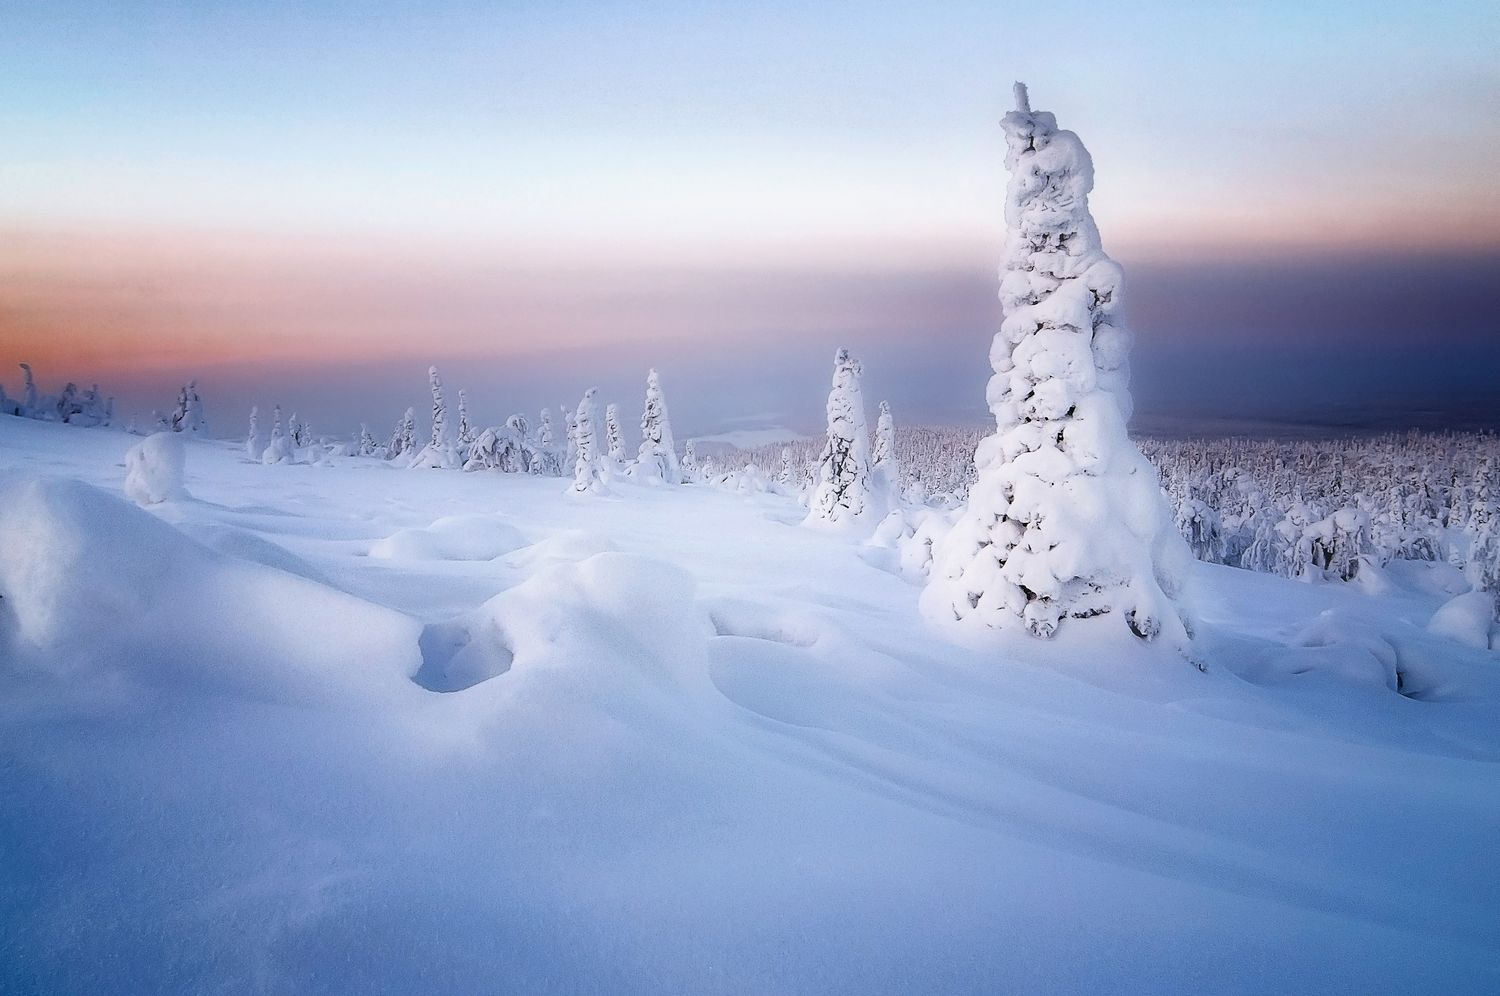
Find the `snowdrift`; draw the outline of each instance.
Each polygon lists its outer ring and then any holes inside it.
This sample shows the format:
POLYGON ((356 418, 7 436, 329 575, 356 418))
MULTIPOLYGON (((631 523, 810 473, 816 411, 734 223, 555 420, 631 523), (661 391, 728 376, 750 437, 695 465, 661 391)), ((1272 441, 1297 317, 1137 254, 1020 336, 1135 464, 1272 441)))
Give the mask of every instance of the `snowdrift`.
POLYGON ((14 475, 0 483, 0 593, 7 608, 0 641, 10 662, 58 674, 116 670, 143 681, 227 686, 260 696, 297 699, 372 700, 391 693, 416 669, 419 625, 406 617, 297 576, 214 553, 157 518, 101 490, 74 480, 14 475))

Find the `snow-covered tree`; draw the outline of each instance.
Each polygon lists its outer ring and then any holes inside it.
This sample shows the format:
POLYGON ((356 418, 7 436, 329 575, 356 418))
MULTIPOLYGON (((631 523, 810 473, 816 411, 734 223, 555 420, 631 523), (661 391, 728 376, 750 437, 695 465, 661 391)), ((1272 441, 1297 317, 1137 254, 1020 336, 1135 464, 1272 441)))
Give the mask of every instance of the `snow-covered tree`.
POLYGON ((447 440, 447 410, 443 392, 443 388, 436 366, 429 366, 429 379, 432 398, 432 433, 429 445, 436 447, 446 446, 447 440))
POLYGON ((562 456, 558 449, 550 410, 545 408, 540 411, 535 458, 530 465, 531 473, 540 476, 562 476, 564 469, 562 456))
POLYGON ((678 461, 667 407, 657 371, 652 368, 648 373, 645 405, 641 421, 642 441, 638 451, 637 461, 632 470, 632 476, 641 480, 678 484, 682 483, 684 473, 678 461))
POLYGON ((565 430, 565 441, 564 466, 571 467, 576 466, 578 451, 578 417, 576 411, 569 409, 565 404, 561 409, 565 430))
POLYGON ((1173 525, 1154 470, 1128 439, 1127 335, 1119 320, 1121 270, 1104 254, 1087 202, 1093 179, 1092 160, 1075 134, 1058 129, 1052 113, 1031 111, 1024 86, 1016 84, 1016 108, 1002 119, 1008 147, 1007 240, 1000 292, 1005 317, 989 354, 994 372, 986 394, 998 429, 980 443, 975 459, 978 476, 959 519, 936 548, 923 606, 934 618, 994 629, 1021 627, 1036 637, 1049 637, 1068 621, 1092 619, 1105 631, 1156 640, 1185 652, 1189 635, 1175 602, 1190 555, 1173 525))
POLYGON ((415 444, 415 420, 413 408, 408 408, 396 425, 391 438, 386 447, 386 460, 394 460, 413 451, 415 444))
POLYGON ((476 437, 473 426, 469 419, 468 413, 466 392, 463 388, 458 390, 458 441, 461 447, 466 447, 473 443, 476 437))
POLYGON ((698 463, 694 441, 690 439, 685 444, 684 452, 681 460, 680 467, 682 478, 685 483, 700 483, 702 470, 698 463))
POLYGON ((874 438, 871 468, 872 488, 882 499, 886 507, 894 508, 901 503, 903 482, 899 458, 896 451, 895 434, 892 413, 888 402, 881 401, 874 438))
POLYGON ((198 434, 206 434, 207 425, 203 410, 202 402, 196 388, 196 381, 190 381, 184 392, 182 431, 198 434))
POLYGON ((259 462, 266 449, 266 442, 260 431, 258 419, 258 407, 253 405, 249 417, 248 432, 245 447, 246 456, 251 460, 259 462))
POLYGON ((847 526, 884 513, 871 491, 869 443, 860 385, 861 367, 846 348, 836 352, 832 385, 827 404, 827 439, 818 462, 815 489, 811 497, 807 524, 847 526))
POLYGON ((57 421, 65 423, 73 422, 82 411, 78 395, 78 389, 75 383, 69 381, 53 403, 57 421))
POLYGON ((273 424, 269 442, 261 456, 262 463, 268 465, 294 462, 294 455, 291 442, 283 430, 281 406, 277 405, 273 407, 273 424))
POLYGON ((20 413, 23 417, 35 419, 39 417, 39 405, 38 394, 30 364, 24 362, 19 364, 24 376, 23 394, 20 406, 20 413))
POLYGON ((360 426, 360 432, 356 448, 356 454, 360 456, 373 456, 379 451, 379 445, 371 433, 367 424, 362 422, 360 426))
POLYGON ((436 367, 429 368, 429 380, 432 399, 432 433, 429 443, 413 456, 408 465, 410 469, 450 469, 460 467, 463 462, 457 450, 449 441, 447 408, 441 380, 436 367))
POLYGON ((616 474, 623 473, 626 469, 627 460, 617 404, 611 403, 606 405, 605 414, 605 433, 607 444, 607 458, 616 474))
POLYGON ((599 451, 595 409, 596 388, 590 388, 585 393, 576 411, 569 413, 576 452, 574 467, 574 482, 571 490, 575 493, 606 493, 608 489, 608 477, 605 461, 599 451))

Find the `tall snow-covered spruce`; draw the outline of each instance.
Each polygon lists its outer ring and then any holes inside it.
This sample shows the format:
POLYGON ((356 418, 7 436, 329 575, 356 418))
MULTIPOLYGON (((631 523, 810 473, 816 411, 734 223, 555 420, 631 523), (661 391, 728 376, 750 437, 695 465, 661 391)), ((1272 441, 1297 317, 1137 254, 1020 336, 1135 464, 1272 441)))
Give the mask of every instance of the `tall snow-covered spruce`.
POLYGON ((836 352, 832 385, 827 404, 827 438, 818 463, 806 524, 813 525, 844 527, 879 516, 884 513, 871 489, 869 443, 860 382, 863 368, 845 347, 836 352))
POLYGON ((1020 627, 1040 638, 1082 623, 1110 634, 1153 641, 1186 653, 1189 637, 1185 618, 1175 601, 1191 557, 1173 522, 1154 470, 1125 434, 1130 408, 1127 365, 1128 335, 1119 317, 1121 270, 1103 251, 1087 200, 1094 181, 1092 160, 1075 133, 1058 129, 1053 113, 1031 111, 1024 85, 1016 84, 1016 107, 1002 121, 1008 147, 1007 238, 1000 293, 1005 318, 989 352, 994 373, 986 393, 998 430, 979 444, 975 457, 977 477, 957 523, 937 546, 922 607, 936 620, 999 630, 1020 627))

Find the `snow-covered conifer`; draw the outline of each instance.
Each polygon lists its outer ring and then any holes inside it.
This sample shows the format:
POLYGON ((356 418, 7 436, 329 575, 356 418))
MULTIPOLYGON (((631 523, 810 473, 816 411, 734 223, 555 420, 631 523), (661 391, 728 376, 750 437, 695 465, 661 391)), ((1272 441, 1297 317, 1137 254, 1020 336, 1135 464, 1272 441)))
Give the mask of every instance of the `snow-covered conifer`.
POLYGON ((637 461, 632 470, 632 476, 643 481, 659 481, 669 484, 681 484, 685 475, 678 461, 667 407, 657 371, 652 368, 648 373, 645 404, 641 421, 642 440, 638 452, 637 461))
POLYGON ((574 482, 571 490, 575 493, 603 493, 608 491, 606 463, 599 451, 594 399, 597 390, 591 387, 585 393, 576 411, 569 413, 576 450, 574 469, 574 482))
POLYGON ((408 408, 396 424, 391 438, 386 448, 386 460, 394 460, 404 455, 409 455, 414 448, 415 440, 415 417, 413 408, 408 408))
POLYGON ((807 523, 837 526, 848 526, 864 520, 873 513, 877 517, 884 513, 870 490, 869 442, 860 386, 861 366, 846 348, 836 352, 832 385, 827 404, 827 437, 818 465, 815 490, 811 499, 807 523))
POLYGON ((245 447, 246 456, 250 459, 258 462, 261 458, 265 451, 266 443, 261 434, 258 421, 258 407, 252 406, 249 418, 248 432, 245 447))
POLYGON ((473 443, 476 437, 473 426, 469 419, 465 389, 458 389, 458 441, 461 446, 466 447, 473 443))
POLYGON ((880 496, 887 507, 893 508, 901 504, 903 479, 899 459, 897 455, 893 419, 889 403, 883 400, 880 404, 874 439, 871 468, 872 489, 880 496))
POLYGON ((22 417, 35 419, 39 417, 39 407, 38 394, 30 364, 24 362, 19 364, 24 376, 23 395, 20 405, 20 413, 22 417))
POLYGON ((184 391, 183 404, 182 431, 198 434, 206 434, 207 426, 203 411, 202 402, 196 388, 196 380, 189 382, 184 391))
POLYGON ((362 422, 360 426, 360 433, 356 449, 357 455, 366 457, 375 455, 380 447, 369 430, 368 425, 362 422))
POLYGON ((1052 113, 1031 111, 1024 86, 1016 84, 1016 108, 1002 119, 1008 147, 1007 242, 1000 289, 1005 318, 991 348, 992 378, 986 393, 998 430, 980 443, 975 459, 978 475, 959 520, 937 547, 922 606, 933 618, 1000 630, 1021 625, 1034 636, 1048 637, 1069 620, 1093 619, 1105 631, 1155 639, 1185 652, 1189 637, 1175 601, 1190 554, 1173 526, 1155 472, 1127 438, 1126 337, 1119 320, 1120 270, 1104 253, 1087 203, 1094 176, 1091 159, 1075 134, 1058 129, 1052 113))
POLYGON ((291 441, 283 431, 282 416, 280 405, 275 405, 273 409, 273 424, 269 442, 261 457, 262 463, 268 465, 294 462, 294 454, 291 441))
POLYGON ((608 452, 607 457, 615 473, 623 473, 626 468, 626 453, 621 429, 617 404, 611 403, 606 405, 605 414, 605 433, 608 452))
POLYGON ((436 447, 446 446, 447 440, 447 412, 442 383, 436 366, 429 366, 429 379, 432 398, 432 430, 430 445, 436 447))
POLYGON ((680 467, 682 478, 685 483, 700 483, 701 468, 698 463, 694 441, 690 439, 685 444, 684 452, 681 460, 680 467))

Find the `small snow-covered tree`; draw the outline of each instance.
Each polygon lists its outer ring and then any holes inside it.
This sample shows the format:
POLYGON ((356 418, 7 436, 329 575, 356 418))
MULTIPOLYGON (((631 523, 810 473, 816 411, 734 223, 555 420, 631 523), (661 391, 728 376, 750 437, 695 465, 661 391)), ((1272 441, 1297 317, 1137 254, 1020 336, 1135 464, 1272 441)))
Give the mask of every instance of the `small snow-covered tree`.
POLYGON ((683 482, 684 472, 678 461, 667 407, 657 371, 653 368, 648 373, 645 403, 641 421, 642 439, 631 475, 641 480, 678 484, 683 482))
POLYGON ((447 440, 447 410, 443 392, 443 386, 436 366, 429 366, 429 379, 432 398, 432 433, 429 445, 436 447, 446 446, 447 440))
POLYGON ((269 443, 260 457, 262 464, 271 465, 295 462, 291 441, 283 431, 281 406, 277 405, 273 407, 273 423, 269 443))
POLYGON ((578 417, 576 411, 569 409, 564 404, 561 408, 565 430, 566 449, 564 455, 564 466, 571 467, 576 466, 578 451, 578 417))
POLYGON ((530 466, 532 474, 540 476, 562 476, 563 470, 562 459, 557 446, 550 410, 545 408, 540 411, 536 450, 536 457, 530 466))
POLYGON ((379 446, 369 429, 367 424, 362 422, 360 426, 360 432, 356 448, 356 454, 360 456, 372 456, 377 453, 379 446))
POLYGON ((702 471, 698 462, 694 440, 689 439, 686 443, 680 465, 681 472, 684 483, 700 483, 702 471))
POLYGON ((902 472, 896 449, 895 433, 891 409, 888 402, 881 401, 874 438, 871 469, 872 488, 882 499, 886 507, 894 508, 902 503, 902 472))
POLYGON ((599 442, 596 423, 595 400, 596 389, 590 388, 585 393, 576 411, 570 413, 576 450, 574 469, 574 482, 571 489, 573 493, 604 493, 608 491, 606 464, 599 451, 599 442))
POLYGON ((65 423, 73 423, 82 412, 78 389, 75 383, 68 382, 54 403, 57 421, 65 423))
POLYGON ((253 405, 249 417, 248 432, 245 447, 246 456, 251 460, 259 462, 265 451, 266 443, 260 431, 258 419, 258 407, 253 405))
POLYGON ((624 473, 627 461, 617 404, 611 403, 606 405, 605 414, 605 431, 608 452, 607 457, 615 474, 624 473))
POLYGON ((23 394, 20 406, 20 416, 34 419, 39 417, 39 407, 38 394, 32 369, 29 363, 19 363, 24 376, 23 394))
POLYGON ((184 399, 182 423, 182 431, 198 434, 206 434, 207 425, 203 410, 202 402, 196 388, 196 380, 189 382, 184 392, 184 399))
POLYGON ((827 404, 827 438, 818 463, 815 489, 811 498, 807 523, 837 526, 846 526, 883 513, 871 492, 870 479, 869 442, 860 386, 861 366, 846 348, 836 352, 832 385, 827 404))
POLYGON ((429 380, 432 398, 432 433, 429 443, 413 456, 409 464, 409 469, 450 469, 460 467, 463 462, 456 448, 449 443, 448 430, 448 416, 443 386, 436 367, 432 365, 429 369, 429 380))
POLYGON ((415 420, 413 408, 408 408, 396 424, 391 438, 386 447, 386 460, 394 460, 405 454, 410 454, 415 444, 415 420))
POLYGON ((476 437, 473 426, 469 419, 465 389, 459 389, 458 394, 458 441, 461 446, 466 447, 473 443, 476 437))
POLYGON ((1005 319, 991 346, 992 377, 986 396, 996 420, 996 433, 980 442, 975 458, 977 476, 959 519, 935 548, 930 581, 922 596, 923 609, 935 619, 991 629, 1022 627, 1034 637, 1051 637, 1066 621, 1094 619, 1108 633, 1129 633, 1185 651, 1190 637, 1174 600, 1191 556, 1174 528, 1154 470, 1129 441, 1124 427, 1130 409, 1126 368, 1127 335, 1119 320, 1121 270, 1104 254, 1087 202, 1094 178, 1091 158, 1075 134, 1058 129, 1052 113, 1031 111, 1024 86, 1016 84, 1016 108, 1001 121, 1008 147, 1007 241, 1000 288, 1005 319))

